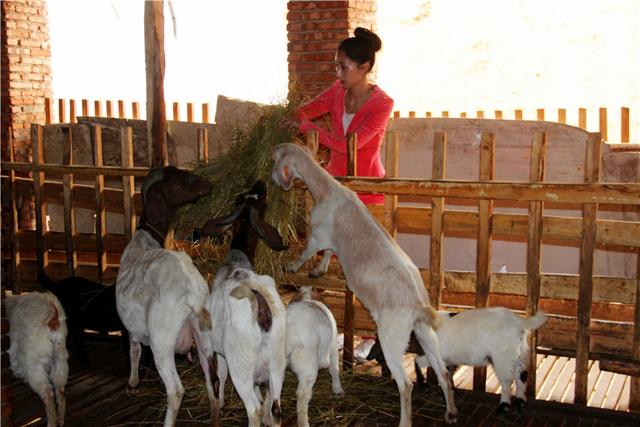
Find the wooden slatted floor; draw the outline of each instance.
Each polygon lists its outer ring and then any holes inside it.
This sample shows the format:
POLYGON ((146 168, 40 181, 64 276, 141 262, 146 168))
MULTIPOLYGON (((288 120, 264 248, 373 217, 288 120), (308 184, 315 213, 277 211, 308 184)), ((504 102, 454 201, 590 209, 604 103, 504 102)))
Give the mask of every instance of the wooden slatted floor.
MULTIPOLYGON (((128 364, 121 344, 112 340, 91 340, 93 364, 85 368, 71 360, 69 381, 66 389, 67 407, 66 426, 112 427, 162 425, 166 400, 162 383, 154 372, 142 383, 142 391, 134 398, 126 397, 123 391, 128 377, 128 364)), ((481 426, 640 426, 640 416, 626 412, 541 401, 528 402, 526 411, 521 414, 512 414, 502 417, 495 416, 498 399, 494 375, 488 372, 489 393, 469 392, 471 370, 461 369, 454 378, 457 388, 456 401, 459 411, 459 425, 481 426)), ((362 407, 367 408, 362 414, 363 421, 345 423, 339 416, 325 416, 322 422, 311 425, 359 427, 397 425, 399 406, 395 404, 378 409, 368 393, 364 397, 363 388, 376 388, 379 401, 395 402, 399 399, 394 381, 377 376, 374 371, 379 368, 373 361, 357 365, 355 374, 342 374, 347 394, 352 397, 362 393, 362 407)), ((178 368, 186 389, 178 424, 180 426, 198 426, 209 424, 208 406, 203 394, 200 366, 188 364, 183 358, 178 358, 178 368)), ((571 375, 566 372, 571 366, 570 360, 540 356, 539 361, 539 376, 546 379, 540 383, 539 393, 559 397, 558 403, 571 398, 571 375)), ((438 387, 430 387, 426 390, 413 389, 413 426, 444 426, 442 419, 444 409, 441 392, 438 387)), ((22 382, 14 379, 14 426, 45 426, 44 409, 38 397, 22 382)), ((592 401, 622 407, 626 402, 610 390, 616 387, 623 388, 627 381, 603 374, 592 365, 592 401)), ((354 411, 361 406, 350 403, 346 408, 341 399, 312 400, 312 407, 327 414, 354 411)), ((283 427, 295 426, 295 385, 283 390, 283 427)), ((243 409, 240 402, 236 407, 241 418, 223 418, 224 425, 247 425, 243 409)), ((315 390, 330 390, 330 378, 324 370, 319 375, 315 390)), ((234 408, 232 394, 227 387, 227 414, 234 408)), ((289 373, 284 383, 296 384, 294 377, 289 373)), ((410 355, 407 359, 407 369, 413 370, 410 355)))

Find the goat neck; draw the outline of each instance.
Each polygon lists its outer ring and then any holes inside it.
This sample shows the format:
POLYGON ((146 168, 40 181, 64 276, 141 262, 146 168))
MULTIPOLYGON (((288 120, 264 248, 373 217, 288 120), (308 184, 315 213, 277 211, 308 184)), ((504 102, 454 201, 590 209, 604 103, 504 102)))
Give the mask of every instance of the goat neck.
POLYGON ((294 167, 296 170, 298 177, 303 180, 316 205, 320 203, 330 195, 331 191, 338 182, 332 177, 318 164, 307 154, 301 151, 297 161, 293 163, 294 167))

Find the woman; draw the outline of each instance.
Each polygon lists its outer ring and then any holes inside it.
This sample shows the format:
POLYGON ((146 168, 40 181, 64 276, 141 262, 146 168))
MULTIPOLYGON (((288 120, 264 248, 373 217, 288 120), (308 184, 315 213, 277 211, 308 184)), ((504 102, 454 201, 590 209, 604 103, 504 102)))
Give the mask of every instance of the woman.
MULTIPOLYGON (((383 177, 385 172, 380 156, 380 150, 393 107, 393 100, 378 86, 369 82, 368 76, 375 63, 375 54, 381 47, 381 40, 376 34, 364 28, 358 27, 354 32, 354 36, 341 41, 335 56, 337 79, 331 86, 296 111, 296 117, 299 121, 298 129, 301 133, 311 130, 318 130, 320 144, 330 149, 330 159, 326 169, 332 176, 345 176, 347 172, 347 134, 355 133, 357 137, 357 176, 383 177), (331 129, 327 131, 314 124, 311 120, 327 113, 331 115, 331 129)), ((366 204, 384 204, 384 194, 359 194, 360 199, 366 204)))

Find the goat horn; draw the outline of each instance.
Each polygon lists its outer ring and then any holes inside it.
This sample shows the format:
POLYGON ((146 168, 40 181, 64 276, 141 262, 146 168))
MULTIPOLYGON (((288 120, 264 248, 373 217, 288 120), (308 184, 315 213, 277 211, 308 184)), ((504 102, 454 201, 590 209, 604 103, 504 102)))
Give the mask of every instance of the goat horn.
POLYGON ((146 206, 146 194, 150 187, 154 184, 162 180, 164 172, 164 168, 159 167, 157 168, 151 169, 142 185, 141 189, 141 193, 143 200, 143 207, 146 206))
POLYGON ((255 230, 258 236, 272 249, 276 251, 281 251, 289 248, 283 242, 283 240, 277 229, 264 221, 260 218, 258 210, 254 207, 250 207, 249 219, 251 227, 255 230))

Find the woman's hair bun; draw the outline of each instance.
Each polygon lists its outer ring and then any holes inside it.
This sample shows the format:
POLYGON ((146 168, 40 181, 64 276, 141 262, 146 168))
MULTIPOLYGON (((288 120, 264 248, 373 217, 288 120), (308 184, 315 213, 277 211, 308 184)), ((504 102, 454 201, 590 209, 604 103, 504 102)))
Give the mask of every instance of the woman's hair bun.
POLYGON ((354 32, 354 36, 358 38, 364 38, 370 41, 375 52, 379 51, 381 49, 382 45, 381 39, 377 35, 371 31, 365 28, 361 27, 357 27, 354 32))

